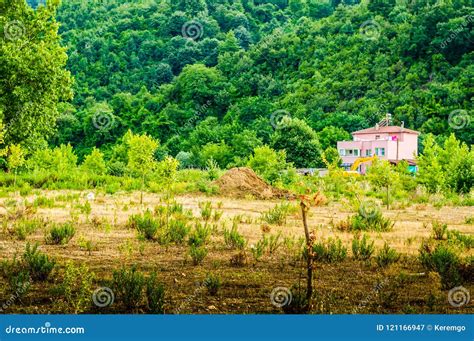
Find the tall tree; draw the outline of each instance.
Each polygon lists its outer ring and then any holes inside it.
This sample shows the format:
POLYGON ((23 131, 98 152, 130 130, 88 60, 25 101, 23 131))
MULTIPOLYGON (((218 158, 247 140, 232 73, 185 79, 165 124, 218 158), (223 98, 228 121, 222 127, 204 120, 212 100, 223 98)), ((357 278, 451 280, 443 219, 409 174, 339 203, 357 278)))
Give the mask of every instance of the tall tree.
POLYGON ((35 10, 28 6, 24 0, 5 0, 0 2, 0 70, 0 111, 5 128, 5 141, 7 145, 20 143, 30 150, 36 149, 53 134, 57 118, 59 118, 58 103, 72 98, 70 73, 65 70, 67 58, 66 49, 61 46, 58 31, 59 26, 55 20, 55 14, 59 4, 59 0, 49 0, 46 6, 40 6, 35 10))

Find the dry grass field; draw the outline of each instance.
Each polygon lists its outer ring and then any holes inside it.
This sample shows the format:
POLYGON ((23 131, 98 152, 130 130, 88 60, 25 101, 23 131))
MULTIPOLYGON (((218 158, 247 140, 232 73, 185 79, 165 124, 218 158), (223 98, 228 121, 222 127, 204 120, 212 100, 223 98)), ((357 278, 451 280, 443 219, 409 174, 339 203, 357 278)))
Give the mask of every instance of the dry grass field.
MULTIPOLYGON (((271 295, 273 289, 279 287, 294 288, 305 283, 305 270, 301 252, 304 241, 304 233, 297 201, 291 201, 286 221, 280 225, 267 223, 262 218, 262 213, 270 210, 283 201, 271 200, 235 199, 197 195, 178 196, 173 199, 187 210, 192 211, 191 226, 197 221, 203 223, 201 215, 202 203, 210 201, 215 211, 222 212, 222 216, 209 221, 212 231, 207 247, 208 253, 200 264, 194 265, 190 257, 188 244, 162 243, 138 239, 136 231, 127 225, 130 216, 165 205, 163 195, 146 193, 140 205, 140 193, 119 193, 112 195, 97 193, 87 199, 89 192, 67 191, 43 191, 27 197, 0 198, 0 213, 3 217, 3 228, 0 232, 0 259, 7 260, 23 254, 26 243, 39 243, 41 251, 56 259, 57 266, 46 282, 32 283, 27 294, 6 306, 5 313, 65 313, 64 305, 59 304, 54 288, 61 284, 63 266, 69 261, 86 265, 95 275, 92 289, 109 286, 113 271, 122 267, 135 265, 145 273, 156 272, 159 280, 165 287, 165 313, 245 313, 281 313, 280 309, 272 304, 271 295), (63 223, 73 220, 76 231, 73 238, 65 245, 47 245, 44 237, 50 223, 63 223), (17 219, 44 219, 43 225, 21 241, 12 234, 12 227, 17 219), (224 241, 223 231, 234 224, 246 241, 245 252, 229 248, 224 241), (277 237, 275 250, 266 250, 257 261, 251 251, 264 235, 277 237), (210 273, 220 278, 221 284, 217 295, 210 295, 203 282, 210 273), (22 207, 25 200, 33 205, 29 208, 22 207), (10 215, 16 209, 17 216, 10 215)), ((474 235, 474 227, 468 219, 473 213, 471 207, 444 207, 437 209, 429 205, 414 205, 403 209, 383 210, 383 214, 396 223, 390 232, 366 232, 375 243, 376 250, 380 250, 386 242, 400 254, 400 260, 382 269, 373 260, 365 262, 351 259, 351 242, 355 233, 340 231, 333 226, 355 213, 349 202, 331 202, 324 206, 311 209, 308 221, 316 236, 316 241, 338 236, 348 249, 348 257, 340 262, 329 263, 315 262, 315 296, 314 313, 474 313, 473 303, 457 308, 448 304, 447 289, 441 287, 439 274, 423 269, 417 258, 422 240, 432 235, 431 222, 436 221, 448 224, 448 230, 455 229, 465 234, 474 235)), ((113 305, 101 308, 92 305, 84 311, 91 313, 124 313, 124 308, 117 299, 113 305)), ((10 297, 8 281, 0 279, 0 305, 10 297)), ((141 313, 145 310, 139 305, 130 312, 141 313)), ((474 282, 464 286, 474 294, 474 282)), ((465 253, 472 255, 472 248, 465 253)))

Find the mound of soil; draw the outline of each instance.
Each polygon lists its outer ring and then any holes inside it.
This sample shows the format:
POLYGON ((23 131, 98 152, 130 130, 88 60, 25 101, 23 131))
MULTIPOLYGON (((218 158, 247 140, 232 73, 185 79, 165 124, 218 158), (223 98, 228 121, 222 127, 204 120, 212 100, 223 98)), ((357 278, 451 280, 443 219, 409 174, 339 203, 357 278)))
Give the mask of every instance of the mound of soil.
POLYGON ((244 198, 249 195, 251 195, 258 199, 266 199, 289 198, 289 192, 274 188, 268 184, 253 171, 252 169, 244 167, 233 168, 228 171, 214 183, 219 187, 221 194, 231 197, 238 198, 244 198))

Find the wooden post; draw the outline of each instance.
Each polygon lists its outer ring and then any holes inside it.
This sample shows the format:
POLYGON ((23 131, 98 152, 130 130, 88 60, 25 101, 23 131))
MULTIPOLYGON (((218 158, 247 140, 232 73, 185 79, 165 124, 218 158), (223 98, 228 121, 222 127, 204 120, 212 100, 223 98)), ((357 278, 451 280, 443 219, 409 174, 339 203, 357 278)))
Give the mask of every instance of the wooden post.
POLYGON ((308 312, 311 310, 311 304, 313 292, 312 282, 313 278, 313 257, 312 252, 313 252, 312 248, 313 244, 311 239, 307 222, 307 206, 302 200, 300 204, 301 206, 303 223, 305 232, 306 243, 307 251, 307 288, 306 292, 307 306, 306 308, 308 312))

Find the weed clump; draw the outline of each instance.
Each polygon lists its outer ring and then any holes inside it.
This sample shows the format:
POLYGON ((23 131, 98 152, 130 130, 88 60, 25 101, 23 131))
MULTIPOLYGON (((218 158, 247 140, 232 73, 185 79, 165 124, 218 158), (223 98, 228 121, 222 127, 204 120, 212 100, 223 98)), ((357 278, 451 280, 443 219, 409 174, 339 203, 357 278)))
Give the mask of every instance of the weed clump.
POLYGON ((45 239, 45 243, 52 245, 64 245, 68 243, 74 236, 76 232, 72 222, 68 222, 63 224, 58 225, 54 225, 49 231, 45 239))
POLYGON ((359 234, 354 237, 354 238, 352 242, 352 250, 353 258, 357 260, 359 260, 368 261, 371 257, 374 252, 375 248, 374 245, 374 241, 370 241, 368 236, 364 234, 361 239, 359 234))

